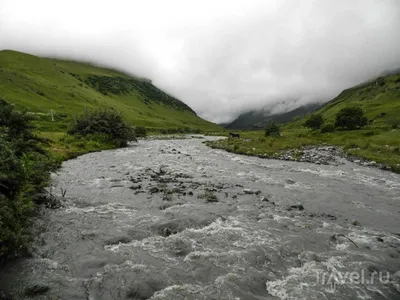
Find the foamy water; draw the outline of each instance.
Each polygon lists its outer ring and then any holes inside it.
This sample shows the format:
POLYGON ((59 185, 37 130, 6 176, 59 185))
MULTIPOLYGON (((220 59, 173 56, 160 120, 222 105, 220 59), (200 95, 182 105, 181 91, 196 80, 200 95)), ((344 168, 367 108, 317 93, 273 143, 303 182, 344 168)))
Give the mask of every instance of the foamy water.
POLYGON ((0 289, 7 289, 18 299, 25 298, 24 288, 37 284, 50 288, 39 299, 250 299, 400 299, 400 216, 400 175, 358 166, 349 162, 339 166, 325 166, 247 157, 208 148, 198 139, 183 140, 141 141, 129 148, 90 154, 65 162, 62 169, 53 178, 54 191, 67 190, 62 209, 43 211, 43 217, 36 223, 37 233, 33 257, 11 263, 0 271, 0 289), (364 282, 355 282, 346 277, 351 272, 364 275, 364 282), (388 281, 369 280, 374 273, 391 275, 388 281), (217 198, 218 202, 207 202, 207 196, 211 194, 217 198), (305 210, 289 207, 302 204, 305 210))

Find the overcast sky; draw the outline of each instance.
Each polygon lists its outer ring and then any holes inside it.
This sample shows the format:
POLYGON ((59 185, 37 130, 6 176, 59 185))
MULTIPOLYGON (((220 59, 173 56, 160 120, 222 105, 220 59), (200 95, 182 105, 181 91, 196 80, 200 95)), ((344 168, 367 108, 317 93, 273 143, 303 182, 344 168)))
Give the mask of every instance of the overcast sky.
MULTIPOLYGON (((344 89, 374 76, 385 70, 400 67, 400 0, 320 0, 316 1, 300 0, 287 1, 255 0, 143 0, 139 1, 129 0, 67 0, 0 0, 0 49, 12 49, 45 56, 55 56, 89 60, 152 79, 154 84, 182 100, 193 108, 200 116, 215 122, 229 121, 241 112, 281 101, 294 100, 295 106, 312 101, 326 101, 344 89)), ((283 110, 287 109, 286 104, 281 106, 283 110)))

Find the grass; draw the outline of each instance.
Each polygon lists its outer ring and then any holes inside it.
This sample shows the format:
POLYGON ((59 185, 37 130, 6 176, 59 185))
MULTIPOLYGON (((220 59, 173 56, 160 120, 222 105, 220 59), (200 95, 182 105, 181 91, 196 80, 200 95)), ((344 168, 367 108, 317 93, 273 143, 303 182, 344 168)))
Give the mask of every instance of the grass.
POLYGON ((394 124, 400 124, 400 73, 376 79, 351 88, 344 91, 313 114, 320 115, 324 121, 324 125, 335 123, 336 114, 342 109, 348 106, 360 106, 369 120, 368 126, 360 130, 342 131, 336 131, 329 133, 322 133, 318 130, 312 131, 303 127, 309 116, 299 118, 281 126, 282 137, 265 137, 264 131, 255 131, 241 132, 241 139, 227 139, 207 143, 210 147, 222 149, 239 154, 252 155, 268 158, 277 158, 281 152, 291 149, 299 149, 303 146, 327 144, 340 146, 348 154, 385 164, 391 167, 393 171, 400 173, 400 129, 396 129, 394 124))
POLYGON ((385 164, 391 167, 393 171, 400 173, 400 129, 393 130, 389 127, 386 128, 376 129, 367 128, 359 130, 347 131, 339 131, 323 134, 319 132, 301 128, 297 129, 284 129, 281 137, 265 137, 264 131, 255 131, 241 132, 241 139, 235 139, 230 138, 206 143, 213 148, 223 149, 233 153, 270 158, 277 158, 281 152, 291 149, 299 149, 303 146, 312 145, 336 145, 342 147, 347 154, 352 155, 385 164))
MULTIPOLYGON (((400 120, 400 73, 392 75, 378 78, 370 82, 365 83, 346 90, 341 93, 335 98, 330 101, 317 111, 313 113, 322 116, 326 124, 335 122, 336 114, 342 109, 348 106, 360 106, 364 111, 370 123, 371 127, 375 129, 379 128, 384 130, 395 122, 400 120)), ((294 129, 302 127, 307 117, 296 120, 285 125, 285 129, 294 129)))
POLYGON ((0 97, 11 103, 15 104, 18 109, 25 110, 36 117, 35 124, 38 130, 42 132, 66 132, 68 125, 75 116, 88 108, 106 108, 113 107, 122 112, 129 123, 135 126, 141 126, 154 130, 169 128, 181 128, 198 129, 202 131, 219 131, 220 127, 197 116, 187 105, 159 90, 147 80, 124 74, 120 72, 83 63, 38 57, 14 51, 0 51, 0 97))
POLYGON ((117 144, 110 142, 106 142, 101 139, 96 139, 96 137, 84 137, 72 135, 68 135, 62 132, 38 132, 39 136, 50 140, 47 150, 53 155, 56 160, 60 162, 77 157, 84 154, 105 150, 115 149, 119 147, 117 144))

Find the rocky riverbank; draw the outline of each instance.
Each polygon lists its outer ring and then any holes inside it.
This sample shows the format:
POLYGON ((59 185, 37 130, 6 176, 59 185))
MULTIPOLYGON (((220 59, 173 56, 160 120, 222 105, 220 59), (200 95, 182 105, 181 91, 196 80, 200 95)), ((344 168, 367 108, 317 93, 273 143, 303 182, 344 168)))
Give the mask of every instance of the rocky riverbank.
POLYGON ((355 163, 361 166, 378 168, 384 170, 392 170, 389 166, 362 158, 350 155, 344 152, 342 148, 335 146, 322 146, 306 146, 299 149, 291 149, 278 154, 272 158, 279 159, 289 161, 294 161, 303 162, 326 165, 333 165, 337 166, 345 163, 345 160, 355 163))

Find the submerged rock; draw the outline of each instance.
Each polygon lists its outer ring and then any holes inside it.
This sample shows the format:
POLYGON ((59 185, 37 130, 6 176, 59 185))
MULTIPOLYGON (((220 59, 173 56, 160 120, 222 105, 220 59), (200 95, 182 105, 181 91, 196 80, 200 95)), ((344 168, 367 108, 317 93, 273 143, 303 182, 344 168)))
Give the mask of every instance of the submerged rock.
POLYGON ((25 295, 29 297, 34 297, 45 293, 51 289, 48 286, 39 284, 37 284, 32 286, 31 286, 25 289, 25 295))
POLYGON ((291 205, 287 210, 289 211, 294 210, 298 209, 296 210, 302 211, 304 210, 304 206, 301 204, 297 205, 291 205))
POLYGON ((159 208, 160 210, 164 210, 170 207, 171 205, 165 203, 165 204, 160 205, 159 208))

